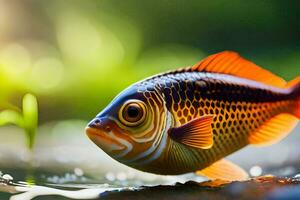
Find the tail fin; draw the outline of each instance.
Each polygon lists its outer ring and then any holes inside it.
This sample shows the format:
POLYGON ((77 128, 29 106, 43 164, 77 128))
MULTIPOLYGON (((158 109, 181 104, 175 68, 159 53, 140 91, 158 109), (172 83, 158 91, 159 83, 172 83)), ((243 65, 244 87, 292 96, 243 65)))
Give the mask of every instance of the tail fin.
POLYGON ((294 79, 287 84, 288 87, 292 88, 292 93, 291 93, 293 98, 295 98, 296 104, 295 109, 295 113, 294 113, 296 117, 300 118, 300 77, 298 77, 294 79))

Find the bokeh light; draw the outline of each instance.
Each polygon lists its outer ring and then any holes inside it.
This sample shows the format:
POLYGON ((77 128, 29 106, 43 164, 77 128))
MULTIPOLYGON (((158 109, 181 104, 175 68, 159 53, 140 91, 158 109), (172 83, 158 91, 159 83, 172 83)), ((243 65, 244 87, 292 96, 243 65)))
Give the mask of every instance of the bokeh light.
POLYGON ((31 60, 30 53, 25 47, 20 44, 16 43, 12 43, 4 47, 0 53, 0 63, 7 74, 10 78, 17 79, 21 77, 19 76, 24 76, 25 72, 27 72, 29 69, 31 65, 31 60))
POLYGON ((30 77, 31 87, 36 91, 45 92, 49 92, 49 90, 59 86, 63 87, 62 83, 64 74, 64 67, 63 63, 59 60, 55 58, 51 58, 45 57, 47 58, 41 58, 35 61, 35 62, 32 67, 31 78, 30 77))
POLYGON ((101 67, 96 70, 105 70, 105 65, 113 66, 121 63, 124 55, 124 50, 119 40, 115 37, 113 33, 106 29, 104 25, 97 23, 91 19, 87 17, 83 16, 79 13, 67 13, 69 12, 61 14, 57 19, 56 25, 57 31, 57 39, 61 50, 64 56, 73 63, 84 64, 84 68, 95 67, 101 67))

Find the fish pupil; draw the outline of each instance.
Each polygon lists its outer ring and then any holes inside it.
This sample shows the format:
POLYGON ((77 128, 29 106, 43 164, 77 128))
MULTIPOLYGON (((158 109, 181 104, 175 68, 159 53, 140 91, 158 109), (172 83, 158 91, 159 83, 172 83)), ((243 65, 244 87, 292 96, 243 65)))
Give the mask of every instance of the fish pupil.
POLYGON ((127 113, 130 118, 134 118, 138 117, 139 113, 139 109, 135 106, 129 106, 127 112, 127 113))

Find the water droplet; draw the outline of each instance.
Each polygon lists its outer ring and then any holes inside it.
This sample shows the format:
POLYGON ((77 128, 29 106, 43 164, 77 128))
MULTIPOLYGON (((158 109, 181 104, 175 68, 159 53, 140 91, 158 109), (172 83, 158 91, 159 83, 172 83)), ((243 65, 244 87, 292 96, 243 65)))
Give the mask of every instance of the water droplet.
POLYGON ((12 176, 8 174, 5 174, 1 177, 7 181, 12 181, 13 179, 13 177, 12 176))
POLYGON ((250 175, 253 176, 260 176, 262 173, 262 168, 259 166, 254 166, 252 167, 251 167, 250 171, 250 175))
POLYGON ((83 176, 84 173, 82 169, 78 168, 75 168, 74 171, 75 175, 78 176, 83 176))
POLYGON ((115 176, 112 172, 108 172, 105 176, 107 180, 112 181, 113 181, 117 178, 115 176))
POLYGON ((294 177, 294 178, 299 179, 300 178, 300 174, 296 174, 294 177))

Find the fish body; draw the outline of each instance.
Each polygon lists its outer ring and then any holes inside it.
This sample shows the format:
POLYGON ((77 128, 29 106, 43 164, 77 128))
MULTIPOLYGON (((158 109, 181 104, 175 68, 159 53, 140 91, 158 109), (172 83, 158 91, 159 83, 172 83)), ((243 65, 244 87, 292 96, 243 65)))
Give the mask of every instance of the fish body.
POLYGON ((247 177, 246 173, 237 166, 222 159, 228 155, 250 144, 257 145, 265 145, 275 143, 287 135, 296 125, 300 116, 300 86, 298 78, 288 86, 284 80, 242 58, 234 52, 224 52, 210 56, 194 66, 157 75, 134 84, 125 90, 119 95, 88 125, 87 133, 91 140, 111 156, 117 160, 127 165, 140 170, 157 174, 172 175, 193 172, 212 178, 238 179, 247 177))

